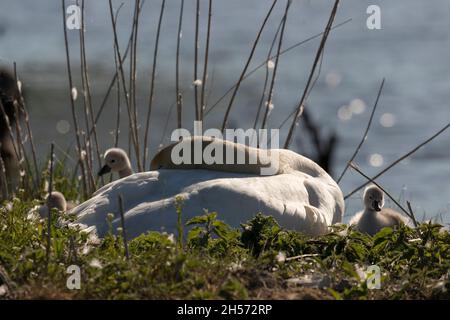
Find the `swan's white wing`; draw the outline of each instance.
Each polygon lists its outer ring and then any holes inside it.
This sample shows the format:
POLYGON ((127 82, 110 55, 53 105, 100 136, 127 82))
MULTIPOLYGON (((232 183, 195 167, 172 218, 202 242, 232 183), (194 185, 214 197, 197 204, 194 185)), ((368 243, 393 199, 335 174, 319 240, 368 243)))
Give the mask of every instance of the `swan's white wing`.
POLYGON ((325 183, 318 178, 313 178, 300 172, 270 176, 258 176, 206 170, 162 170, 158 171, 135 174, 112 183, 102 188, 95 196, 73 210, 72 213, 77 214, 81 223, 96 226, 101 236, 107 231, 106 217, 108 213, 113 213, 115 217, 113 224, 115 229, 120 223, 118 204, 118 195, 122 194, 124 199, 126 226, 129 238, 150 230, 166 230, 171 232, 175 230, 177 218, 175 208, 175 196, 183 196, 182 218, 184 222, 195 216, 203 214, 203 209, 218 212, 218 218, 235 227, 250 219, 258 212, 274 216, 281 226, 311 234, 322 234, 332 222, 337 202, 325 183))

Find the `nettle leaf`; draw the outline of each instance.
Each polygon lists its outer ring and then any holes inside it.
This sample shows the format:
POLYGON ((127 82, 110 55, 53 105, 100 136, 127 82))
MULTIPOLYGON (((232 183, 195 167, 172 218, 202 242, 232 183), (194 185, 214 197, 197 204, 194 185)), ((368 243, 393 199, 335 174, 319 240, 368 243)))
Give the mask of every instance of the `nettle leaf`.
POLYGON ((214 228, 213 230, 216 235, 222 238, 226 238, 227 236, 232 230, 227 224, 222 221, 218 220, 217 220, 213 222, 213 226, 214 228))
POLYGON ((205 214, 191 218, 186 224, 188 225, 203 224, 211 223, 216 220, 217 216, 217 212, 208 213, 208 211, 206 210, 204 210, 205 214))
POLYGON ((198 239, 204 236, 205 234, 204 229, 201 227, 198 226, 191 229, 188 234, 188 241, 190 242, 194 240, 194 239, 198 239))
POLYGON ((201 215, 203 216, 198 216, 194 217, 187 222, 186 225, 206 224, 208 221, 208 219, 206 215, 201 215))
POLYGON ((356 256, 359 260, 363 260, 366 256, 368 252, 367 248, 365 246, 358 243, 352 242, 349 246, 350 251, 352 252, 354 256, 356 256))
POLYGON ((381 229, 374 237, 374 243, 376 244, 380 241, 382 241, 388 239, 390 240, 394 234, 394 230, 392 228, 388 227, 381 229))
POLYGON ((354 278, 359 279, 359 276, 355 269, 355 266, 347 261, 343 261, 341 265, 342 270, 354 278))

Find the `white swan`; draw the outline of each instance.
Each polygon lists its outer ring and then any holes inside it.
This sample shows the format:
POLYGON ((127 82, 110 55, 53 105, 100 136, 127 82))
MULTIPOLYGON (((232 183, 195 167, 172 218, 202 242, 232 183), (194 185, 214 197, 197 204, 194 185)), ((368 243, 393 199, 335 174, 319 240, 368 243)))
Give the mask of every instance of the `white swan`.
MULTIPOLYGON (((275 217, 282 227, 303 232, 307 234, 316 235, 325 233, 330 225, 341 221, 344 210, 344 202, 341 190, 332 178, 314 162, 289 150, 272 150, 280 155, 280 161, 285 169, 282 173, 270 176, 261 176, 254 174, 197 169, 193 170, 167 169, 133 174, 111 183, 98 190, 93 197, 69 212, 78 216, 77 222, 90 226, 96 226, 99 235, 103 236, 108 230, 107 213, 114 214, 113 231, 120 226, 120 213, 118 209, 118 194, 123 196, 124 201, 126 232, 130 239, 150 230, 175 232, 177 217, 175 208, 176 198, 181 197, 183 206, 182 213, 183 223, 195 216, 203 214, 203 209, 218 212, 218 218, 235 227, 250 219, 258 212, 275 217)), ((123 156, 123 153, 115 153, 116 156, 123 156)), ((114 166, 107 162, 112 170, 114 166)))
POLYGON ((402 224, 407 224, 407 219, 401 214, 390 208, 383 208, 384 204, 384 192, 375 185, 370 185, 365 189, 363 197, 364 206, 364 210, 357 213, 355 215, 350 221, 349 225, 355 225, 356 229, 364 233, 371 235, 375 234, 385 227, 396 227, 402 224))

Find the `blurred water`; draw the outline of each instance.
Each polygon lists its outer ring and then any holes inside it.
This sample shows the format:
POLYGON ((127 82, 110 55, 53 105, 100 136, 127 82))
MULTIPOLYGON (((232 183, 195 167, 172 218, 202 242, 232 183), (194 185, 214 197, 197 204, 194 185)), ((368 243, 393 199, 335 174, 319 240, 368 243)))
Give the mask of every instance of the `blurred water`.
MULTIPOLYGON (((450 6, 447 0, 424 1, 418 0, 376 1, 346 0, 340 5, 336 23, 352 18, 350 22, 332 32, 327 44, 320 77, 308 101, 308 106, 315 120, 323 125, 325 132, 336 130, 340 138, 334 173, 339 174, 361 138, 382 78, 386 77, 386 83, 369 137, 355 160, 366 173, 372 175, 431 135, 450 121, 449 91, 450 83, 450 32, 450 6), (381 6, 382 30, 366 29, 366 9, 371 3, 381 6)), ((0 64, 10 64, 16 60, 30 110, 35 139, 42 157, 48 152, 49 141, 54 140, 63 148, 70 146, 74 139, 69 106, 62 26, 61 2, 53 0, 0 0, 0 64)), ((267 0, 214 1, 208 101, 213 103, 237 80, 261 22, 271 3, 267 0)), ((446 133, 383 176, 380 181, 392 194, 404 200, 410 200, 420 219, 442 214, 445 221, 450 221, 450 132, 446 133)), ((113 39, 107 1, 86 1, 86 44, 94 104, 97 109, 114 71, 113 39)), ((162 31, 154 107, 155 112, 151 124, 151 151, 160 144, 164 123, 171 105, 175 103, 175 53, 177 20, 180 1, 167 1, 162 31)), ((276 128, 297 103, 305 84, 319 41, 315 39, 284 55, 280 63, 272 113, 268 123, 276 128)), ((284 41, 286 47, 322 31, 332 5, 332 0, 293 0, 284 41)), ((146 0, 140 23, 138 85, 137 98, 140 116, 144 119, 148 102, 150 69, 160 1, 146 0)), ((181 79, 184 96, 185 127, 192 127, 193 103, 193 70, 195 1, 187 0, 185 10, 182 43, 181 79)), ((231 125, 247 128, 252 125, 264 78, 262 69, 242 84, 231 115, 231 125)), ((264 59, 284 10, 284 2, 280 1, 263 35, 254 59, 253 67, 264 59)), ((102 148, 112 145, 116 105, 114 91, 98 129, 102 148)), ((131 1, 126 1, 120 12, 118 26, 121 45, 123 51, 130 31, 133 6, 131 1)), ((80 89, 78 31, 69 31, 72 62, 77 87, 80 89)), ((349 171, 341 183, 344 194, 365 180, 356 173, 349 171)), ((207 127, 219 127, 228 98, 206 120, 207 127)), ((207 0, 202 0, 201 43, 201 62, 203 57, 206 20, 207 0)), ((347 220, 360 206, 361 196, 359 192, 347 202, 347 220)), ((299 127, 295 149, 303 133, 299 127)), ((176 123, 172 113, 169 132, 176 123)), ((126 146, 126 135, 122 134, 121 146, 126 146)), ((123 133, 127 119, 123 111, 123 133)), ((76 105, 82 110, 81 98, 76 105)), ((115 9, 121 3, 114 0, 115 9)))

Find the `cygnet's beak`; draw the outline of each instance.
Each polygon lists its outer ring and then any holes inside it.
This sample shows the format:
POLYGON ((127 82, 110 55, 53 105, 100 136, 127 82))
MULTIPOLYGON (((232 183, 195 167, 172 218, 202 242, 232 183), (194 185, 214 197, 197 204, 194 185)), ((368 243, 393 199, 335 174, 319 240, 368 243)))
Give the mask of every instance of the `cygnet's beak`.
POLYGON ((111 172, 111 167, 109 167, 106 163, 100 170, 98 173, 98 176, 101 176, 107 173, 111 172))
POLYGON ((373 207, 375 211, 381 211, 381 206, 379 201, 373 201, 373 207))

